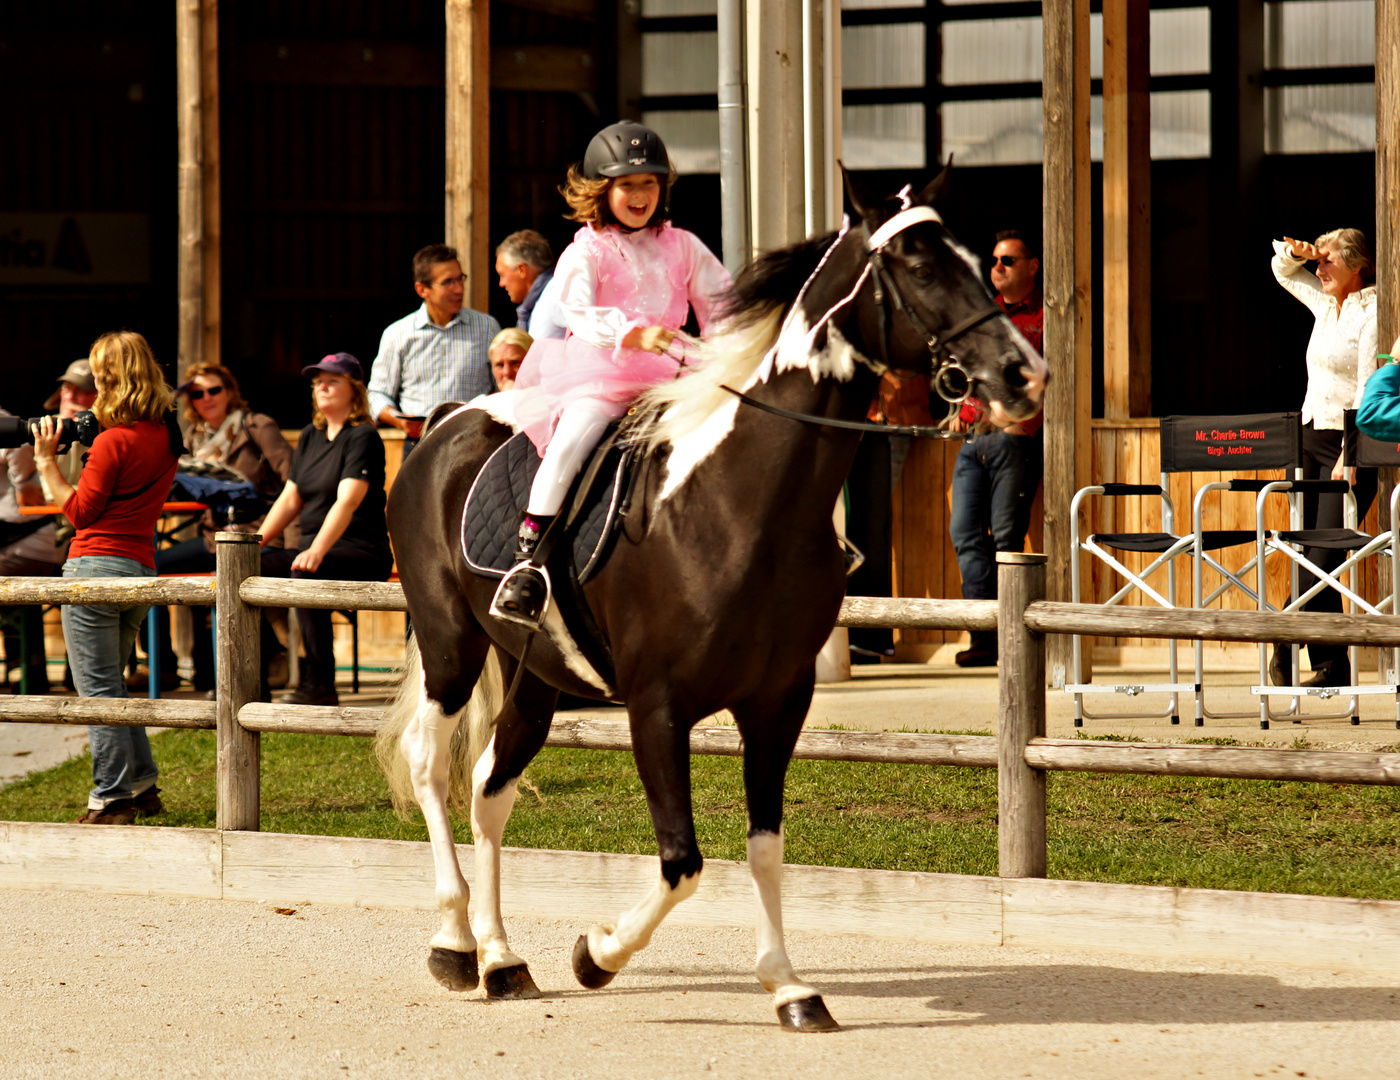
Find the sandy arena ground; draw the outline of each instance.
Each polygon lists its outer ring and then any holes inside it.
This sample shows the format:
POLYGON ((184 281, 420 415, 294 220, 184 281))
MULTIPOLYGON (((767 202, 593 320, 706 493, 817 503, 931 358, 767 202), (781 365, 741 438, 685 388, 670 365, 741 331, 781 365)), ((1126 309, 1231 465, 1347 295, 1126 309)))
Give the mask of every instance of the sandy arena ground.
POLYGON ((425 970, 427 942, 437 923, 434 913, 306 906, 290 910, 239 902, 0 890, 0 1078, 187 1077, 514 1077, 569 1078, 768 1077, 1159 1078, 1307 1077, 1334 1080, 1393 1079, 1400 1059, 1400 979, 1257 966, 1187 964, 1007 948, 943 947, 839 935, 789 934, 789 952, 800 971, 823 990, 842 1032, 801 1036, 783 1033, 753 976, 753 932, 665 926, 610 988, 580 990, 568 972, 571 945, 586 924, 510 918, 513 948, 529 960, 544 999, 487 1004, 479 992, 457 996, 439 988, 425 970))

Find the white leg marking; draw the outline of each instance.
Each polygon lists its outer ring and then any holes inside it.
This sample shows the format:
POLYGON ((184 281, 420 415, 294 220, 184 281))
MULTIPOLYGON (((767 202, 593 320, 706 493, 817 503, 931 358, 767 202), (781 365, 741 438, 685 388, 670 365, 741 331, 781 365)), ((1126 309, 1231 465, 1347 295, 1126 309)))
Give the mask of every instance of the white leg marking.
POLYGON ((783 833, 759 832, 749 838, 747 844, 749 866, 753 878, 758 906, 756 974, 762 986, 772 994, 775 1007, 818 995, 818 991, 798 978, 792 969, 784 946, 781 907, 781 880, 784 842, 783 833))
POLYGON ((430 946, 460 952, 474 952, 477 946, 468 921, 469 888, 460 868, 447 808, 451 740, 461 715, 447 716, 438 705, 427 697, 426 688, 421 688, 417 714, 405 730, 400 742, 400 752, 408 763, 414 791, 429 832, 435 870, 437 904, 443 918, 442 926, 430 942, 430 946))
POLYGON ((677 904, 693 895, 698 887, 700 874, 696 873, 682 878, 673 890, 664 877, 659 877, 656 885, 644 900, 621 917, 616 927, 607 924, 590 928, 587 936, 590 954, 597 965, 604 970, 616 972, 622 969, 636 952, 646 947, 654 931, 677 904))
POLYGON ((479 946, 480 971, 482 978, 497 969, 522 965, 526 962, 509 950, 500 907, 500 857, 503 832, 517 794, 517 783, 513 780, 492 796, 484 795, 484 787, 494 767, 494 737, 474 766, 471 820, 475 848, 477 896, 473 927, 479 946))

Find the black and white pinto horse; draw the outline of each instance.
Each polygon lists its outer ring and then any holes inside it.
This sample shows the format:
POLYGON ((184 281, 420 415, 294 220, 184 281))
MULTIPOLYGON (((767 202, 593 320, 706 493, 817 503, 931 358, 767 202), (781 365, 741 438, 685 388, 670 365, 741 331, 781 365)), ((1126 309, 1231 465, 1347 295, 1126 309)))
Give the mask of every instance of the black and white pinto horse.
POLYGON ((948 181, 946 169, 926 190, 869 204, 847 185, 857 218, 840 231, 762 256, 740 274, 723 320, 690 373, 647 394, 637 409, 648 466, 611 558, 583 591, 612 655, 612 671, 599 672, 570 637, 554 605, 531 648, 514 697, 506 700, 528 633, 487 615, 496 581, 472 574, 458 544, 465 498, 485 460, 511 435, 506 393, 483 409, 446 409, 398 473, 387 512, 416 640, 396 705, 378 748, 401 808, 416 798, 430 832, 442 924, 430 943, 429 970, 450 990, 470 990, 483 978, 490 998, 537 996, 526 962, 509 949, 499 896, 502 836, 522 772, 544 744, 559 692, 626 704, 633 748, 660 850, 659 878, 635 907, 578 939, 572 967, 585 988, 604 987, 649 940, 670 909, 697 891, 702 865, 692 820, 688 733, 701 719, 729 709, 741 734, 749 827, 746 851, 758 898, 757 975, 788 1029, 814 1031, 836 1027, 818 992, 795 973, 784 950, 780 901, 785 773, 814 691, 814 660, 832 628, 844 594, 845 568, 832 513, 861 437, 858 431, 805 422, 749 406, 731 391, 820 420, 861 421, 884 371, 932 374, 945 385, 965 381, 1002 425, 1034 414, 1047 378, 1046 365, 991 301, 973 257, 956 243, 932 205, 948 181), (476 857, 476 902, 472 918, 449 823, 449 801, 469 810, 476 857))

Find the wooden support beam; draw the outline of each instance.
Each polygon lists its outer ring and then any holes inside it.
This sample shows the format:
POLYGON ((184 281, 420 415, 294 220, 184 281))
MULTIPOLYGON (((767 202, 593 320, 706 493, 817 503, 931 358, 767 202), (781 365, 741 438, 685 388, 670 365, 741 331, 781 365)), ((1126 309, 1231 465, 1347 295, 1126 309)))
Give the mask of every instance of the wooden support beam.
POLYGON ((218 0, 201 0, 201 98, 200 107, 202 156, 201 165, 203 240, 201 265, 202 283, 202 360, 212 363, 221 363, 221 160, 219 116, 220 96, 218 29, 218 0))
POLYGON ((489 230, 489 89, 490 85, 489 0, 446 0, 446 143, 445 226, 446 242, 457 248, 465 278, 467 305, 481 311, 489 310, 490 271, 492 266, 489 230))
MULTIPOLYGON (((1045 401, 1044 531, 1048 556, 1047 596, 1061 601, 1070 597, 1069 507, 1075 490, 1089 483, 1091 359, 1091 266, 1089 0, 1044 0, 1044 112, 1043 219, 1044 353, 1052 375, 1045 401)), ((1047 675, 1054 686, 1062 685, 1069 666, 1069 640, 1055 636, 1047 642, 1047 675)))
POLYGON ((1150 0, 1103 0, 1104 67, 1103 82, 1104 133, 1103 170, 1104 418, 1116 420, 1151 414, 1151 227, 1149 50, 1150 0))
MULTIPOLYGON (((1400 20, 1400 0, 1376 0, 1375 110, 1376 114, 1376 260, 1378 295, 1378 340, 1381 351, 1387 351, 1400 333, 1400 300, 1396 299, 1400 283, 1400 128, 1400 20)), ((1390 529, 1390 494, 1395 481, 1395 469, 1382 469, 1378 502, 1381 530, 1390 529)), ((1379 588, 1381 595, 1389 594, 1393 560, 1381 560, 1379 588)), ((1391 656, 1381 653, 1382 678, 1389 682, 1396 674, 1388 673, 1391 656)))
POLYGON ((798 3, 746 3, 746 57, 748 92, 749 189, 752 206, 751 242, 755 250, 768 250, 797 242, 805 236, 806 214, 803 132, 802 6, 798 3))
POLYGON ((202 136, 203 105, 202 100, 203 44, 201 0, 176 0, 178 145, 178 226, 179 242, 178 265, 178 374, 202 360, 204 335, 204 208, 202 136))

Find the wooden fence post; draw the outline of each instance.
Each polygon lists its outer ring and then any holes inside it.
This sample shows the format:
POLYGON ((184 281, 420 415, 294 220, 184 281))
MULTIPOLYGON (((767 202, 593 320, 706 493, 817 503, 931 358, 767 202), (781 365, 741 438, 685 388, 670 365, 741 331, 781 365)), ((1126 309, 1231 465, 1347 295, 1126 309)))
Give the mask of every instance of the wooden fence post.
POLYGON ((259 829, 260 734, 242 728, 237 718, 243 705, 258 698, 261 681, 260 638, 261 609, 244 603, 238 592, 243 580, 260 572, 260 536, 248 533, 222 532, 216 533, 217 673, 216 712, 217 756, 217 829, 255 831, 259 829))
POLYGON ((1025 748, 1031 739, 1045 735, 1045 637, 1031 632, 1024 623, 1025 607, 1046 597, 1046 555, 998 551, 998 672, 999 706, 998 743, 999 873, 1001 877, 1046 877, 1046 773, 1025 764, 1025 748))

